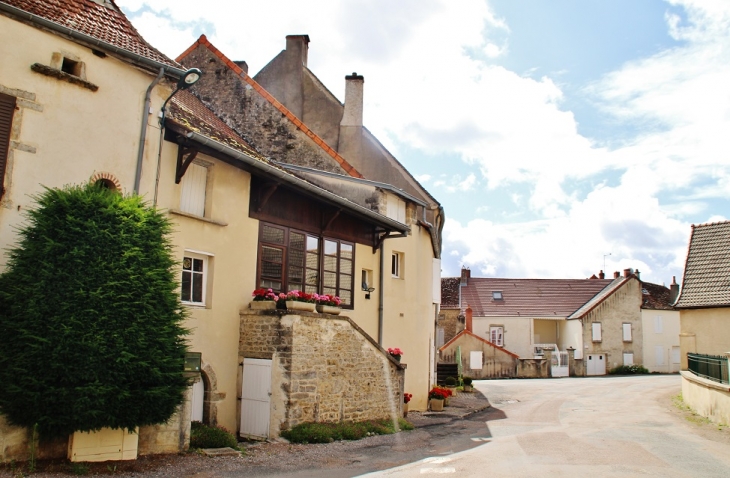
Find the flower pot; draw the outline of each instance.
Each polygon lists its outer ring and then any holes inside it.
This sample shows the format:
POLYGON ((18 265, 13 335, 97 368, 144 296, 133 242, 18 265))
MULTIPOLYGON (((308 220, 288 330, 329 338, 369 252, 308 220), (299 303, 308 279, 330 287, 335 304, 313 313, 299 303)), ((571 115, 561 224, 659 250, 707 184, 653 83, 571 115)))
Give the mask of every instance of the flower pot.
POLYGON ((250 302, 250 309, 255 310, 276 310, 276 301, 266 300, 264 301, 254 301, 250 302))
POLYGON ((308 302, 294 301, 286 300, 286 306, 287 310, 295 310, 313 312, 315 311, 315 304, 308 302))
POLYGON ((403 416, 404 418, 407 417, 408 413, 408 407, 409 409, 408 403, 404 403, 403 408, 403 416))
POLYGON ((444 400, 442 399, 430 399, 429 404, 431 411, 443 411, 444 404, 444 400))
POLYGON ((470 385, 464 385, 463 387, 463 391, 466 392, 471 392, 473 391, 473 387, 470 385))
POLYGON ((447 387, 452 393, 452 397, 455 397, 457 394, 457 388, 455 387, 447 386, 447 387))
POLYGON ((338 315, 340 314, 342 309, 339 307, 327 305, 322 305, 318 304, 317 306, 316 304, 316 309, 319 313, 323 313, 333 315, 338 315))
POLYGON ((391 354, 391 358, 392 356, 396 361, 400 363, 401 359, 401 355, 399 355, 391 354))

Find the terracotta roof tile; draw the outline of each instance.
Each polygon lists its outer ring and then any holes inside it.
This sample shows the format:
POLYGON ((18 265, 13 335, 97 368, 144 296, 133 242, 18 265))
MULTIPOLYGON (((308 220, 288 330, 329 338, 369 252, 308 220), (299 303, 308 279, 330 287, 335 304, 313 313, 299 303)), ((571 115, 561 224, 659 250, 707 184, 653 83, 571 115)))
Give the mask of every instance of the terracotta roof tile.
POLYGON ((670 298, 671 298, 671 293, 670 289, 664 286, 650 283, 642 282, 642 302, 641 309, 664 310, 672 310, 673 308, 670 298))
POLYGON ((500 316, 531 317, 559 317, 566 318, 580 308, 610 284, 613 280, 603 279, 522 279, 476 278, 471 277, 462 289, 462 305, 472 307, 474 317, 500 316), (502 300, 494 300, 492 291, 501 291, 502 300))
POLYGON ((353 177, 360 178, 364 178, 361 174, 339 154, 304 124, 289 110, 277 100, 267 91, 244 71, 235 63, 229 59, 209 41, 205 35, 201 35, 197 41, 182 54, 176 58, 177 61, 181 61, 199 45, 203 45, 217 56, 232 70, 283 114, 288 118, 302 131, 308 136, 313 139, 320 139, 320 143, 317 143, 327 154, 337 161, 344 170, 353 177))
POLYGON ((87 35, 147 58, 177 68, 181 68, 180 64, 172 60, 146 42, 115 3, 111 0, 108 6, 101 5, 91 0, 1 0, 7 4, 87 35))
POLYGON ((683 308, 730 306, 730 221, 716 223, 693 225, 685 267, 681 292, 675 307, 683 308))

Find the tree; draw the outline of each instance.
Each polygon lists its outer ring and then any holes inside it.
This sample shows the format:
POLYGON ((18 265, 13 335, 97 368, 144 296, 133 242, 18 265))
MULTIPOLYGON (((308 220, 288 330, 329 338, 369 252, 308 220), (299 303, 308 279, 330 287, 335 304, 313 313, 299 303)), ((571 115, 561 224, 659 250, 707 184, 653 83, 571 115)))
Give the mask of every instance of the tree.
POLYGON ((171 231, 170 219, 143 202, 139 196, 126 196, 92 185, 46 190, 35 199, 39 206, 29 213, 29 223, 19 231, 19 244, 10 251, 7 269, 0 277, 0 411, 12 424, 29 427, 36 425, 43 436, 58 436, 104 428, 130 428, 167 421, 182 401, 187 383, 183 373, 187 331, 181 326, 186 316, 176 292, 175 265, 168 236, 171 231))

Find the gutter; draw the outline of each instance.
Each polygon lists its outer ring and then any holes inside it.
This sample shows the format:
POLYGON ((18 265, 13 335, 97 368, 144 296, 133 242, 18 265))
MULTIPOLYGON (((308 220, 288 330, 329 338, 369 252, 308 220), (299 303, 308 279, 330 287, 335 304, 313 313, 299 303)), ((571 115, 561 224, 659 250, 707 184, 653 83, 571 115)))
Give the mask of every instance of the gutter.
POLYGON ((101 49, 111 52, 140 64, 154 71, 164 68, 168 76, 177 80, 184 75, 185 70, 151 59, 101 40, 94 37, 77 31, 37 15, 12 6, 0 1, 0 10, 8 13, 13 16, 69 37, 89 45, 97 46, 101 49))
POLYGON ((262 174, 273 177, 282 182, 306 191, 311 194, 343 207, 359 216, 370 220, 381 226, 407 235, 410 231, 410 227, 404 224, 381 215, 355 203, 303 180, 269 164, 254 158, 220 142, 211 139, 197 132, 190 132, 185 136, 195 142, 213 149, 225 155, 235 159, 243 163, 262 174))

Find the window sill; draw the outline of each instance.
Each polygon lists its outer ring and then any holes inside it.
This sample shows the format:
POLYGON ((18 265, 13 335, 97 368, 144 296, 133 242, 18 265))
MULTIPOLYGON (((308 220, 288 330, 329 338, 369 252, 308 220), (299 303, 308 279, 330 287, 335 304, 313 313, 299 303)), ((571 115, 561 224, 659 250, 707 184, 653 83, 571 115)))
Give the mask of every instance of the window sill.
POLYGON ((46 76, 52 77, 77 85, 95 92, 100 88, 98 86, 83 79, 60 70, 38 63, 31 64, 31 70, 46 76))
POLYGON ((221 221, 192 214, 176 209, 170 209, 167 211, 171 214, 182 216, 216 225, 224 227, 229 225, 228 223, 221 221))
POLYGON ((205 305, 207 304, 195 303, 181 301, 181 304, 186 307, 198 309, 205 309, 209 308, 205 305))

